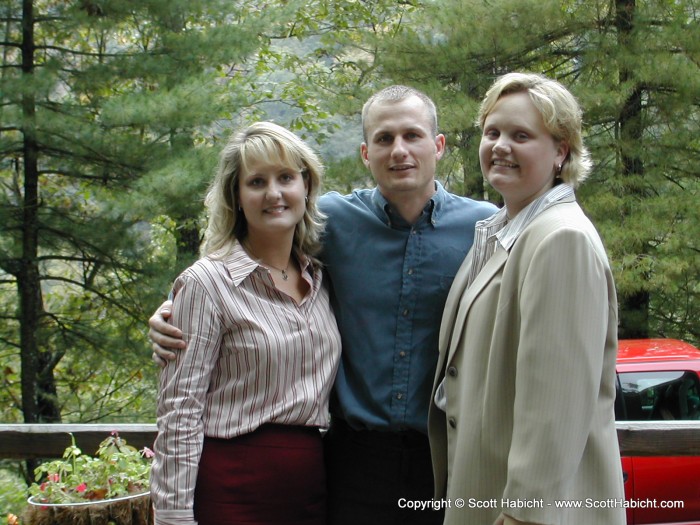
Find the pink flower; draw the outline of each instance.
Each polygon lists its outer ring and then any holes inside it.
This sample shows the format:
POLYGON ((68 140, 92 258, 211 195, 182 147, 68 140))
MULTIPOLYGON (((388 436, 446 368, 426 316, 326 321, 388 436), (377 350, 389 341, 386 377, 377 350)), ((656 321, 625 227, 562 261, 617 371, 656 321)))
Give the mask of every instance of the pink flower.
POLYGON ((147 458, 152 458, 156 455, 155 454, 150 448, 146 447, 144 447, 142 451, 142 455, 147 458))
POLYGON ((85 482, 84 482, 77 486, 75 490, 80 493, 85 492, 87 488, 87 486, 85 482))
POLYGON ((57 473, 53 473, 48 475, 48 481, 53 482, 59 482, 60 480, 60 475, 57 473))

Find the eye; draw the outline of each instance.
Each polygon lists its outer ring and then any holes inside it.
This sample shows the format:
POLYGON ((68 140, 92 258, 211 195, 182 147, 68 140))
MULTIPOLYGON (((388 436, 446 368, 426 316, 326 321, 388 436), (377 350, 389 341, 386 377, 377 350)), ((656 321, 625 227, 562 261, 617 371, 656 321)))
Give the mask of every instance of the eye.
POLYGON ((499 133, 497 130, 493 129, 488 129, 484 131, 484 137, 491 139, 495 139, 499 137, 499 133))
POLYGON ((530 137, 528 133, 520 131, 521 132, 517 132, 515 136, 516 140, 521 141, 525 141, 529 139, 530 137))
POLYGON ((265 182, 265 180, 261 177, 252 177, 246 181, 246 184, 251 187, 255 188, 264 186, 265 182))
POLYGON ((376 142, 380 144, 386 144, 391 143, 392 139, 393 140, 391 135, 383 134, 385 135, 380 135, 376 138, 376 142))

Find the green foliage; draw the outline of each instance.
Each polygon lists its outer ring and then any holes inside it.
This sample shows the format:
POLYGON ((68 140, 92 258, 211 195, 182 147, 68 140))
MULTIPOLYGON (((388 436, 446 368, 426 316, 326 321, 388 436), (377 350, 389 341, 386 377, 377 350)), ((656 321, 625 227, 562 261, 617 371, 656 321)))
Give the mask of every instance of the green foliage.
POLYGON ((251 5, 232 6, 231 2, 113 1, 96 3, 46 0, 24 3, 24 10, 15 3, 0 3, 3 20, 3 66, 0 81, 2 124, 0 131, 0 213, 4 230, 0 243, 0 317, 0 351, 6 362, 0 396, 8 402, 2 419, 31 421, 64 419, 75 421, 152 419, 156 388, 154 373, 145 375, 140 370, 149 365, 144 321, 166 291, 178 268, 171 261, 179 256, 180 243, 173 245, 163 232, 166 224, 174 234, 198 229, 202 202, 191 197, 204 192, 211 165, 194 147, 206 143, 210 125, 248 103, 235 87, 247 85, 248 80, 232 71, 263 44, 262 29, 269 27, 277 12, 263 12, 251 5), (18 375, 20 369, 29 388, 20 394, 18 375), (23 18, 34 28, 33 36, 21 32, 23 18))
POLYGON ((16 468, 9 467, 8 462, 5 461, 0 464, 0 516, 4 517, 9 514, 20 515, 26 504, 26 500, 29 495, 26 484, 18 473, 16 468))
POLYGON ((115 432, 101 443, 94 457, 85 455, 76 445, 74 438, 71 434, 72 445, 66 448, 61 459, 44 463, 35 469, 36 482, 29 487, 29 492, 34 499, 44 503, 74 503, 115 498, 148 491, 150 481, 151 459, 154 453, 148 449, 140 451, 130 445, 115 432))
POLYGON ((149 361, 144 323, 179 272, 197 257, 197 246, 205 224, 202 202, 220 151, 232 130, 260 118, 284 124, 321 149, 328 170, 323 188, 345 193, 374 183, 358 156, 362 136, 358 114, 369 93, 397 81, 423 89, 436 101, 449 150, 438 165, 438 177, 453 192, 496 201, 499 196, 484 186, 477 155, 480 134, 473 121, 482 95, 496 76, 510 70, 531 70, 557 78, 570 87, 584 106, 586 139, 595 161, 594 173, 578 192, 580 202, 599 228, 611 255, 623 309, 629 297, 648 297, 641 323, 648 334, 700 342, 698 295, 698 119, 700 41, 697 6, 689 0, 628 2, 633 16, 628 22, 615 9, 626 2, 550 0, 462 0, 357 2, 353 0, 272 0, 263 6, 251 0, 118 0, 75 2, 34 0, 34 61, 22 68, 21 8, 16 2, 1 0, 3 64, 0 74, 0 339, 2 420, 16 422, 26 417, 19 376, 33 362, 38 405, 54 406, 68 422, 153 420, 157 373, 149 361), (23 312, 20 292, 33 286, 39 299, 36 311, 23 312), (37 186, 37 206, 28 201, 33 176, 37 186), (34 348, 24 340, 29 331, 37 336, 34 348), (35 280, 24 270, 36 268, 35 280))
POLYGON ((592 178, 579 189, 579 199, 602 233, 614 267, 624 322, 629 309, 641 308, 634 328, 636 333, 685 339, 696 344, 700 342, 698 283, 698 183, 697 177, 700 85, 700 27, 696 22, 700 13, 692 1, 663 2, 647 1, 630 2, 539 0, 491 2, 484 0, 445 0, 430 3, 403 26, 396 38, 385 40, 376 65, 385 76, 422 88, 436 100, 451 151, 448 179, 454 182, 452 189, 477 196, 482 182, 476 161, 480 133, 473 123, 479 101, 495 77, 512 70, 536 71, 560 80, 576 94, 584 107, 586 140, 596 165, 592 178))
POLYGON ((362 162, 359 153, 356 156, 340 158, 328 164, 326 172, 326 178, 323 189, 325 191, 336 191, 342 194, 346 194, 351 192, 355 189, 365 188, 374 186, 374 182, 368 170, 362 162))

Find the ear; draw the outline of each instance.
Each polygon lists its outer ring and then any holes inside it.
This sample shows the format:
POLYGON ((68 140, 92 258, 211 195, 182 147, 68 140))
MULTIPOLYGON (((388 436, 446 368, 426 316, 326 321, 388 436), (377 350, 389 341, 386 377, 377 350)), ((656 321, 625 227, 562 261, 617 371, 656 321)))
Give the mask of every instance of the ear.
POLYGON ((569 145, 566 141, 562 140, 557 144, 556 152, 557 151, 555 159, 555 167, 559 165, 564 163, 568 156, 570 150, 569 145))
POLYGON ((436 160, 440 160, 443 155, 445 151, 446 143, 446 137, 442 134, 440 134, 435 137, 436 155, 436 160))
POLYGON ((363 142, 361 145, 360 150, 362 160, 364 164, 368 169, 370 165, 370 162, 368 156, 368 149, 367 144, 363 142))

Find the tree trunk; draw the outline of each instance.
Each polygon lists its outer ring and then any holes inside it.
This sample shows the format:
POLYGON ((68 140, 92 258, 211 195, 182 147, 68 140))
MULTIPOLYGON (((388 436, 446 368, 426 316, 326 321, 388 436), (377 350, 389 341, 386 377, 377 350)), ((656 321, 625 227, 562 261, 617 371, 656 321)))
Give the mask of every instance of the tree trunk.
MULTIPOLYGON (((643 125, 642 121, 643 103, 643 88, 636 85, 623 105, 618 122, 621 147, 621 165, 623 177, 641 177, 644 173, 644 165, 642 160, 634 150, 634 146, 640 143, 643 137, 643 125)), ((630 295, 621 296, 619 305, 620 317, 619 338, 644 338, 649 336, 649 292, 641 291, 630 295)), ((634 17, 636 9, 635 0, 616 0, 616 25, 618 33, 618 41, 621 48, 629 46, 634 26, 634 17)), ((619 73, 619 83, 624 86, 634 75, 625 67, 621 67, 619 73)), ((647 249, 643 244, 637 247, 638 255, 643 255, 647 249)), ((637 185, 633 185, 635 192, 641 192, 637 185)))
MULTIPOLYGON (((56 385, 53 373, 56 358, 40 345, 41 323, 44 315, 40 271, 38 262, 39 240, 39 175, 38 148, 35 113, 36 109, 34 92, 31 88, 22 96, 23 124, 23 201, 21 213, 21 259, 17 271, 17 281, 19 300, 21 364, 22 368, 22 406, 24 421, 28 423, 60 421, 60 411, 56 396, 56 385)), ((34 71, 34 8, 32 0, 23 0, 22 43, 22 73, 30 79, 34 71)))

